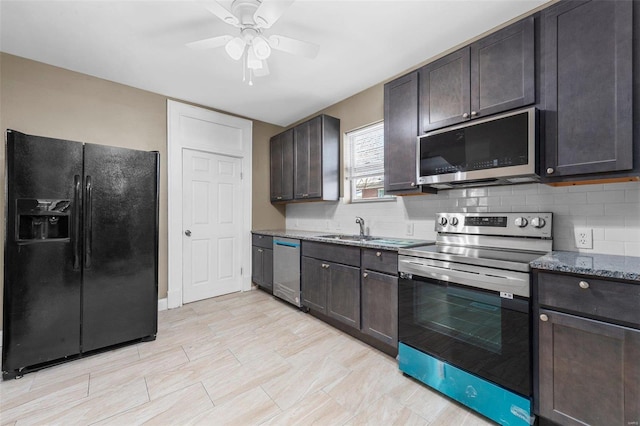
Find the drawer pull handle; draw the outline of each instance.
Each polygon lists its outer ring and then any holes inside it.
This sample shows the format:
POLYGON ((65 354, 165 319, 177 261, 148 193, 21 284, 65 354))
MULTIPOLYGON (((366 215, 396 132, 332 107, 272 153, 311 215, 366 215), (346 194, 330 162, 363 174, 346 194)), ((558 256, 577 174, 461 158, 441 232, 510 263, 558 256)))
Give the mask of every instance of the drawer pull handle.
POLYGON ((379 257, 381 257, 382 253, 378 251, 377 253, 376 251, 376 256, 379 257))
POLYGON ((580 288, 584 289, 588 289, 589 287, 589 283, 585 281, 580 281, 579 284, 580 288))
POLYGON ((546 314, 541 314, 540 316, 540 320, 544 322, 548 321, 549 318, 548 317, 546 314))

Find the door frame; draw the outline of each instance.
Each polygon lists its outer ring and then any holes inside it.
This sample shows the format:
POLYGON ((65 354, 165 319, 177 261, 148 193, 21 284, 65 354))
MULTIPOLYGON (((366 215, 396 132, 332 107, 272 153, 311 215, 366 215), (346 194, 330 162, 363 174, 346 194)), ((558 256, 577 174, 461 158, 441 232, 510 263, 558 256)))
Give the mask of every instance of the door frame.
POLYGON ((243 210, 241 247, 242 291, 251 290, 251 222, 252 200, 252 121, 175 101, 167 100, 167 153, 168 175, 168 276, 167 305, 169 309, 182 307, 183 278, 183 262, 182 195, 183 181, 182 153, 185 148, 234 157, 241 159, 241 186, 243 210), (189 123, 199 127, 210 125, 211 130, 219 133, 225 140, 199 140, 190 138, 188 132, 189 123))

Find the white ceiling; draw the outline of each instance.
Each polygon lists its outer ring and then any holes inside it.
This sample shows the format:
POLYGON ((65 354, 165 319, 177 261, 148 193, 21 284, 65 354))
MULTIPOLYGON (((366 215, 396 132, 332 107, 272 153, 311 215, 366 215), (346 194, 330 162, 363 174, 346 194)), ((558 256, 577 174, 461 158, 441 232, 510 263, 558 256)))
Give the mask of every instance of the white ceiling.
MULTIPOLYGON (((270 123, 285 126, 396 75, 433 56, 539 6, 549 0, 445 0, 385 0, 297 0, 265 35, 278 34, 320 44, 320 54, 313 60, 274 51, 269 59, 270 76, 256 78, 254 87, 243 83, 241 62, 232 60, 223 48, 201 51, 185 48, 186 43, 219 35, 236 34, 239 30, 222 22, 205 9, 202 2, 188 1, 22 0, 0 0, 0 51, 168 96, 270 123)), ((219 1, 229 9, 231 0, 219 1)))

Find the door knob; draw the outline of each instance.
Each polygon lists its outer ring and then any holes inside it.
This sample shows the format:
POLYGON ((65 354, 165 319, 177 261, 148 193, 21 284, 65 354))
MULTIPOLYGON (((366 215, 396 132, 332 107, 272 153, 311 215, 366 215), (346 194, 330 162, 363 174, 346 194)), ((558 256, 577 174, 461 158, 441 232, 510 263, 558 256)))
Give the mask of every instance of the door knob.
POLYGON ((476 111, 472 111, 470 115, 472 117, 473 117, 477 116, 477 112, 476 111))
POLYGON ((469 114, 465 112, 466 113, 463 113, 462 117, 466 119, 467 118, 469 117, 469 114))
POLYGON ((191 231, 189 230, 187 230, 184 232, 186 236, 190 237, 191 235, 191 231))
POLYGON ((544 321, 545 322, 549 320, 549 317, 545 314, 541 314, 540 317, 541 321, 544 321))

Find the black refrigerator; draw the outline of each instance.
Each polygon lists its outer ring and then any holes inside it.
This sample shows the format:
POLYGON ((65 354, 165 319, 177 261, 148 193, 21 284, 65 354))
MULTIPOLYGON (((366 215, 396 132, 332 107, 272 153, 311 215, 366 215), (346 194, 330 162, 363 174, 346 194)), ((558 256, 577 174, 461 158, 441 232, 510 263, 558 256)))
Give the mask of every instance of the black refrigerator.
POLYGON ((158 270, 159 153, 33 136, 8 129, 6 136, 6 166, 7 178, 2 361, 3 379, 9 379, 37 369, 122 344, 155 339, 157 330, 158 270))

